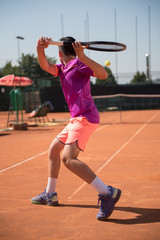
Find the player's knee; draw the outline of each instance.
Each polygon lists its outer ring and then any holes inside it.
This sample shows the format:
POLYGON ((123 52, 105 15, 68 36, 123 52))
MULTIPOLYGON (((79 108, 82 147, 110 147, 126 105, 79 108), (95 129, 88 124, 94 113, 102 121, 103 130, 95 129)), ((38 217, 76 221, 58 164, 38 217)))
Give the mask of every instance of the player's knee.
POLYGON ((71 160, 68 156, 64 155, 62 155, 62 161, 64 165, 68 168, 69 168, 71 160))
POLYGON ((50 145, 49 149, 48 154, 49 161, 50 159, 51 161, 55 159, 60 153, 63 148, 63 144, 62 144, 59 142, 54 143, 54 142, 50 145))
POLYGON ((62 155, 62 161, 65 166, 66 166, 69 160, 68 159, 65 155, 62 155))

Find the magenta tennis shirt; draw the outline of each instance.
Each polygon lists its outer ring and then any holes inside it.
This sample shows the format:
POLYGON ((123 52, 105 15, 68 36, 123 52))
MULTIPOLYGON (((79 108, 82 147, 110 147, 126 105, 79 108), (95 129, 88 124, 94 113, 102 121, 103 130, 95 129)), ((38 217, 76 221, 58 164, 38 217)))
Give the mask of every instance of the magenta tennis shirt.
POLYGON ((93 76, 94 74, 92 70, 78 59, 77 57, 69 62, 65 65, 61 64, 56 65, 57 67, 57 76, 59 76, 61 81, 61 84, 65 99, 68 105, 69 110, 72 118, 76 117, 80 117, 83 116, 87 118, 89 122, 94 123, 99 123, 99 114, 91 95, 90 80, 90 76, 93 76))

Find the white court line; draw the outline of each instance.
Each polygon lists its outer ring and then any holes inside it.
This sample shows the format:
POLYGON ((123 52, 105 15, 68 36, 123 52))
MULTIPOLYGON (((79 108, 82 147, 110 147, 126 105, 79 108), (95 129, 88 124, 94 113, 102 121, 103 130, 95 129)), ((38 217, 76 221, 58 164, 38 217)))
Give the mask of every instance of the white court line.
MULTIPOLYGON (((15 167, 23 164, 24 163, 34 159, 38 157, 47 153, 48 151, 49 150, 45 151, 41 153, 27 159, 22 161, 7 168, 0 170, 0 173, 2 173, 15 167)), ((105 164, 105 167, 108 163, 109 162, 110 162, 115 155, 117 155, 118 152, 116 152, 113 157, 113 154, 105 163, 100 169, 100 170, 98 169, 96 173, 98 173, 104 166, 105 164)), ((147 121, 148 122, 141 127, 145 126, 144 127, 153 119, 159 114, 159 112, 155 114, 151 119, 147 121)), ((78 189, 79 189, 78 191, 76 190, 69 198, 73 195, 75 195, 86 183, 82 184, 78 189)), ((98 131, 104 128, 105 127, 111 126, 107 124, 107 125, 101 127, 96 130, 97 131, 98 131)), ((122 150, 121 148, 120 152, 122 150)))
MULTIPOLYGON (((106 162, 95 172, 96 174, 102 170, 117 154, 121 152, 121 150, 122 150, 137 136, 147 125, 149 123, 160 113, 158 112, 152 117, 135 132, 135 134, 133 134, 133 136, 120 147, 106 162)), ((87 183, 85 182, 81 185, 79 185, 81 186, 77 188, 68 198, 70 200, 71 200, 73 196, 77 194, 87 183)))
MULTIPOLYGON (((45 154, 49 151, 48 150, 46 151, 45 151, 41 153, 29 158, 18 163, 4 169, 0 170, 0 173, 2 173, 13 168, 23 164, 24 163, 29 161, 35 159, 35 158, 45 154)), ((105 127, 110 125, 106 125, 104 126, 103 126, 95 130, 100 130, 105 127)))
POLYGON ((2 170, 0 170, 0 173, 4 172, 11 169, 15 167, 23 164, 24 163, 34 159, 37 157, 38 157, 47 153, 49 151, 45 151, 41 153, 27 159, 20 162, 9 167, 2 170))

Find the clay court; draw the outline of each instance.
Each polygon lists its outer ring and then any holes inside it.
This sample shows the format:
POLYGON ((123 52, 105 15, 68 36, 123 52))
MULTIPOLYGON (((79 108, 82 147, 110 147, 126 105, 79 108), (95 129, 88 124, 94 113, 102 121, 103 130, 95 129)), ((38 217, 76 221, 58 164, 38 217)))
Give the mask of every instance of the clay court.
MULTIPOLYGON (((79 158, 88 164, 106 184, 115 186, 122 190, 122 196, 117 204, 113 213, 108 220, 104 222, 96 220, 96 215, 98 211, 97 202, 97 193, 92 188, 70 172, 62 164, 61 167, 57 189, 60 205, 56 207, 51 207, 43 205, 37 205, 31 204, 31 198, 41 193, 46 186, 47 180, 47 166, 48 168, 47 156, 48 148, 52 140, 67 123, 70 117, 69 113, 50 113, 48 117, 51 121, 50 123, 42 124, 35 126, 30 124, 27 131, 17 131, 5 128, 7 120, 7 113, 0 113, 0 151, 1 155, 0 159, 0 187, 1 191, 0 202, 0 239, 3 240, 70 240, 90 240, 94 239, 101 240, 158 240, 160 237, 160 133, 160 110, 146 110, 144 111, 126 111, 122 113, 122 123, 120 123, 120 112, 106 112, 100 113, 101 119, 101 123, 98 129, 92 136, 89 141, 85 152, 80 154, 79 158), (55 122, 51 120, 54 118, 55 122)), ((28 121, 25 114, 24 120, 28 121)))

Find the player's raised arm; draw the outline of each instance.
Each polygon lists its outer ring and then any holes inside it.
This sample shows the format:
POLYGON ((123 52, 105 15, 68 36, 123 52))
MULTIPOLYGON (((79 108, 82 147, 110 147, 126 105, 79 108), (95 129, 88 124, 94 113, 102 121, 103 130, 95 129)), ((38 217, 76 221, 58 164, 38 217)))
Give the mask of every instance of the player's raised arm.
POLYGON ((46 57, 44 49, 48 47, 49 45, 50 40, 51 42, 51 38, 44 37, 40 37, 37 43, 37 51, 39 63, 42 69, 46 71, 47 72, 52 73, 50 74, 55 75, 57 74, 56 69, 56 68, 55 64, 48 62, 47 57, 46 57))
POLYGON ((104 67, 98 63, 89 58, 85 55, 83 49, 84 51, 84 47, 80 44, 82 43, 78 42, 74 41, 76 42, 72 44, 77 56, 78 56, 78 58, 90 68, 91 68, 94 73, 95 73, 95 77, 99 78, 100 79, 106 79, 108 76, 108 74, 104 67))

